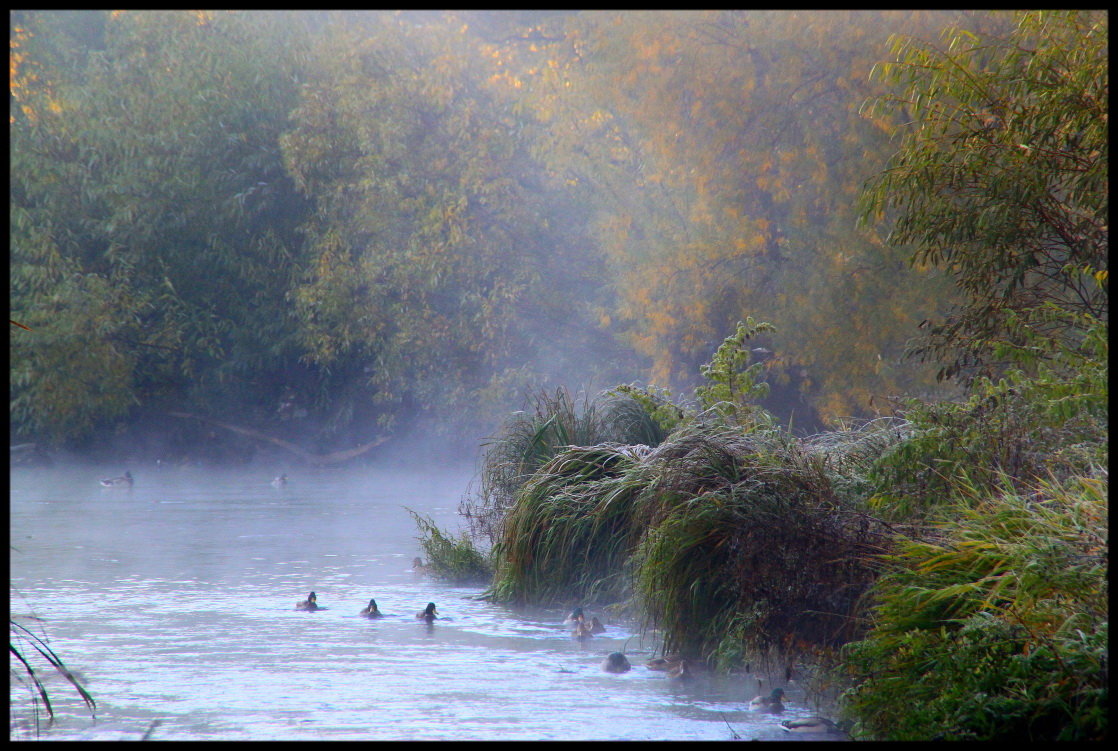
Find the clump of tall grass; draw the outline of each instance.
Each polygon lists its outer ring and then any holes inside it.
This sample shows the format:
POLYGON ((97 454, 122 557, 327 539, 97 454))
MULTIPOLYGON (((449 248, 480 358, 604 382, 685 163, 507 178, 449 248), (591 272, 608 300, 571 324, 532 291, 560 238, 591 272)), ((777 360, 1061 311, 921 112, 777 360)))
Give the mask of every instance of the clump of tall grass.
POLYGON ((492 565, 487 554, 479 550, 464 530, 457 539, 442 532, 429 517, 425 517, 409 508, 405 508, 413 518, 420 532, 418 540, 423 548, 427 559, 427 565, 434 576, 459 584, 487 582, 492 578, 492 565))
POLYGON ((513 413, 494 437, 485 443, 478 491, 460 504, 459 513, 467 520, 471 535, 495 545, 503 536, 502 526, 505 515, 514 504, 517 494, 535 473, 567 447, 605 444, 638 445, 656 445, 666 434, 661 415, 653 413, 639 396, 646 393, 650 399, 661 398, 641 390, 629 391, 626 386, 593 398, 583 394, 581 401, 563 387, 551 392, 542 391, 532 396, 528 409, 513 413))
POLYGON ((694 429, 675 434, 647 459, 655 471, 641 502, 647 530, 633 556, 636 588, 649 624, 664 632, 664 648, 706 658, 716 657, 723 666, 768 654, 793 655, 836 647, 862 633, 857 604, 876 576, 875 559, 889 546, 889 530, 864 511, 865 496, 845 494, 839 488, 860 486, 851 476, 866 467, 830 445, 828 453, 778 430, 743 432, 726 427, 720 429, 695 425, 694 429))
POLYGON ((515 503, 504 518, 503 533, 494 548, 497 567, 490 594, 497 600, 520 602, 572 602, 622 599, 627 585, 625 565, 637 530, 632 519, 635 499, 642 487, 639 469, 647 448, 603 444, 590 447, 568 447, 536 472, 519 491, 515 503))
POLYGON ((936 522, 934 536, 904 542, 890 560, 893 569, 878 582, 872 629, 864 640, 846 646, 846 653, 857 684, 846 694, 846 709, 860 719, 862 736, 894 740, 958 739, 989 740, 1102 740, 1108 735, 1108 684, 1107 483, 1104 469, 1087 476, 1035 482, 1026 492, 1008 477, 994 494, 976 483, 958 482, 959 490, 936 522))

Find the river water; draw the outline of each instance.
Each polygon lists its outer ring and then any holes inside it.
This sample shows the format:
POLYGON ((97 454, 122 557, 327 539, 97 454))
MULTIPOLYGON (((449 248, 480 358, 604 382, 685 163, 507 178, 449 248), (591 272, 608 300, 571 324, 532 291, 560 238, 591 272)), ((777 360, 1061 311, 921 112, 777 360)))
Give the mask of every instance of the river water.
MULTIPOLYGON (((584 643, 571 638, 561 610, 511 608, 478 599, 481 588, 452 586, 412 571, 411 560, 422 552, 408 507, 430 517, 446 531, 459 528, 455 510, 471 479, 471 468, 414 471, 376 465, 344 470, 287 469, 289 484, 277 489, 269 482, 284 469, 131 468, 136 483, 131 490, 100 488, 99 478, 122 473, 124 467, 13 468, 10 473, 11 610, 21 623, 46 636, 52 648, 81 678, 98 703, 95 720, 65 681, 47 680, 57 719, 40 736, 51 740, 136 740, 150 729, 155 740, 378 739, 457 740, 637 740, 804 739, 781 731, 778 720, 812 715, 795 686, 788 686, 787 711, 779 718, 746 709, 759 684, 752 676, 703 676, 682 685, 642 666, 656 643, 642 640, 637 625, 606 620, 607 632, 584 643), (607 674, 599 668, 604 656, 624 649, 635 667, 628 674, 607 674), (357 614, 372 597, 387 617, 371 621, 357 614), (313 589, 323 610, 311 613, 293 609, 313 589), (429 626, 414 617, 431 600, 441 617, 429 626)), ((29 694, 12 682, 12 738, 28 737, 29 694)))

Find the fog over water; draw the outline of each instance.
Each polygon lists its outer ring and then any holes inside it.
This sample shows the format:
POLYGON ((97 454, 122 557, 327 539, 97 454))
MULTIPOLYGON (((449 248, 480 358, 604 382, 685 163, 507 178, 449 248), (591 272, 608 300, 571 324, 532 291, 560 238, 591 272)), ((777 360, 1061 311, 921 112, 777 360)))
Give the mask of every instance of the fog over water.
MULTIPOLYGON (((637 626, 602 614, 608 632, 582 644, 570 637, 559 609, 516 609, 479 600, 480 587, 453 587, 413 571, 411 560, 422 553, 407 507, 432 517, 443 529, 457 530, 455 509, 471 478, 470 466, 448 467, 438 473, 386 466, 331 470, 288 469, 289 483, 277 489, 270 482, 282 469, 133 468, 133 489, 101 489, 98 479, 120 473, 120 467, 13 468, 11 475, 11 611, 18 616, 33 614, 43 621, 20 620, 48 638, 51 646, 81 678, 98 703, 94 722, 71 687, 54 677, 47 684, 59 719, 41 734, 48 739, 138 739, 158 720, 151 737, 161 740, 355 739, 729 739, 733 730, 743 737, 780 738, 779 719, 744 708, 759 686, 753 677, 702 676, 693 683, 679 685, 642 666, 655 640, 641 640, 637 626), (599 668, 605 655, 625 649, 635 668, 624 675, 607 674, 599 668), (435 601, 441 618, 430 626, 414 619, 428 601, 435 601), (311 614, 293 609, 313 589, 323 610, 311 614), (374 597, 386 618, 372 621, 357 614, 374 597)), ((813 713, 794 686, 784 719, 813 713)), ((25 689, 12 685, 13 718, 29 703, 25 689)))

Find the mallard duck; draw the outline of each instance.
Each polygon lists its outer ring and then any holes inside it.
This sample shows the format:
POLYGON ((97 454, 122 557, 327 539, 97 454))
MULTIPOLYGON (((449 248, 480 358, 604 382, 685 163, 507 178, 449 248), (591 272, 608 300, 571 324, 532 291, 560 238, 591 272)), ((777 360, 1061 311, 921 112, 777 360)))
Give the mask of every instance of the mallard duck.
POLYGON ((122 476, 111 478, 101 479, 100 483, 103 487, 116 488, 131 488, 133 485, 133 478, 129 471, 126 471, 122 476))
POLYGON ((576 607, 564 621, 564 625, 569 626, 576 626, 584 622, 585 618, 582 607, 576 607))
POLYGON ((296 610, 307 611, 314 611, 318 610, 316 593, 312 591, 309 594, 308 599, 297 603, 295 607, 296 610))
POLYGON ((592 638, 594 633, 590 624, 583 621, 576 622, 572 635, 575 639, 583 640, 592 638))
POLYGON ((591 633, 594 634, 604 633, 606 630, 604 626, 597 617, 592 617, 591 622, 589 628, 591 633))
POLYGON ((772 712, 782 712, 784 707, 781 701, 784 695, 784 691, 780 688, 775 688, 769 696, 756 696, 750 703, 750 709, 754 710, 772 712))
POLYGON ((694 673, 686 660, 681 660, 667 670, 667 676, 669 680, 680 681, 691 681, 694 677, 694 673))
POLYGON ((807 718, 787 720, 781 722, 781 728, 788 732, 803 733, 836 734, 846 735, 846 732, 838 725, 826 718, 820 717, 811 717, 807 718))
POLYGON ((414 557, 412 564, 412 568, 415 573, 424 574, 430 573, 430 567, 424 564, 420 557, 414 557))
POLYGON ((281 474, 273 479, 271 483, 272 486, 277 488, 284 487, 288 483, 288 479, 286 474, 281 474))
POLYGON ((613 652, 607 656, 601 665, 603 671, 614 673, 623 673, 631 670, 631 664, 625 655, 620 652, 613 652))
POLYGON ((370 599, 368 606, 360 611, 359 615, 365 616, 369 618, 382 618, 383 614, 378 609, 375 599, 370 599))
POLYGON ((425 621, 430 624, 437 618, 436 604, 430 601, 426 606, 425 610, 416 614, 416 619, 425 621))
POLYGON ((646 662, 646 667, 652 670, 660 670, 667 671, 677 666, 681 661, 679 655, 674 654, 652 659, 646 662))

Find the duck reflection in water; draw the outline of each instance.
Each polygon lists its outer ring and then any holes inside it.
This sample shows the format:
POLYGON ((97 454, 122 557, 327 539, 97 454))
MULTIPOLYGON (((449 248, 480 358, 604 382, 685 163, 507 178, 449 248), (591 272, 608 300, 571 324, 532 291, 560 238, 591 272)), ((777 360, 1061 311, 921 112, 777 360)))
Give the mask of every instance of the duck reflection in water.
POLYGON ((126 471, 122 476, 104 479, 100 480, 101 487, 109 488, 124 488, 131 489, 134 481, 130 471, 126 471))

